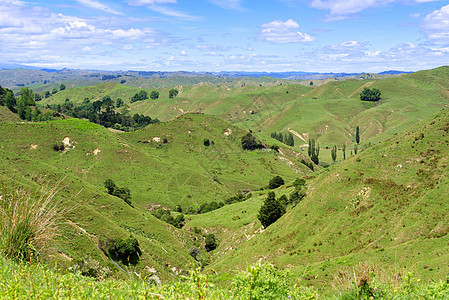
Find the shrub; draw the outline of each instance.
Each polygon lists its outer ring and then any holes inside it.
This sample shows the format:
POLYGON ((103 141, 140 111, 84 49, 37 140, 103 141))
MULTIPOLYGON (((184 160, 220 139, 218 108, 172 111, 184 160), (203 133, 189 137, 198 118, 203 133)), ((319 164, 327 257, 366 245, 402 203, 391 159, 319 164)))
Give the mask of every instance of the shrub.
POLYGON ((283 205, 275 198, 275 193, 273 192, 269 192, 267 197, 264 202, 259 211, 258 216, 257 216, 264 228, 266 228, 273 223, 278 219, 285 213, 285 209, 283 205))
POLYGON ((142 253, 140 249, 140 246, 136 238, 131 235, 126 239, 118 238, 113 244, 109 245, 108 254, 115 260, 120 259, 124 265, 131 264, 135 266, 138 262, 142 253))
POLYGON ((375 88, 370 89, 365 87, 360 95, 360 100, 365 101, 377 101, 381 99, 381 93, 379 89, 375 88))
POLYGON ((125 203, 126 203, 132 207, 133 207, 131 200, 131 191, 127 188, 121 188, 117 186, 116 185, 111 179, 107 179, 104 183, 104 185, 107 190, 108 194, 118 197, 125 201, 125 203))
MULTIPOLYGON (((58 231, 57 224, 64 214, 64 210, 58 210, 60 202, 54 199, 57 192, 60 181, 51 188, 43 184, 42 179, 37 179, 37 185, 41 187, 31 191, 20 188, 10 191, 5 180, 2 184, 0 195, 0 252, 6 257, 10 258, 27 260, 32 256, 36 256, 50 244, 58 231)), ((33 186, 31 179, 28 186, 33 186)))
POLYGON ((206 138, 203 140, 203 142, 204 146, 208 146, 206 147, 210 146, 210 140, 206 138))
POLYGON ((55 143, 53 146, 53 150, 59 152, 57 151, 62 151, 66 148, 65 147, 63 143, 59 144, 60 143, 55 143))
POLYGON ((269 186, 268 184, 269 189, 275 189, 285 184, 285 183, 282 177, 278 176, 274 176, 269 182, 269 186))
POLYGON ((93 259, 89 258, 87 259, 81 259, 75 260, 72 262, 72 266, 69 268, 72 272, 76 273, 80 272, 79 273, 84 276, 100 279, 103 279, 108 277, 112 274, 111 273, 110 269, 106 267, 102 267, 99 262, 93 259))
POLYGON ((294 182, 292 184, 297 190, 302 188, 305 185, 306 181, 305 179, 301 178, 296 178, 294 182))
POLYGON ((200 255, 200 250, 197 248, 193 246, 189 249, 189 254, 196 260, 198 260, 198 258, 200 255))
POLYGON ((207 252, 209 252, 215 250, 217 246, 216 239, 214 234, 211 233, 206 235, 205 244, 205 248, 207 252))
POLYGON ((172 99, 178 95, 179 93, 180 92, 176 89, 173 88, 169 90, 169 98, 172 99))
POLYGON ((245 150, 253 150, 260 149, 263 147, 260 141, 256 141, 256 139, 250 132, 243 136, 241 140, 242 148, 245 150))

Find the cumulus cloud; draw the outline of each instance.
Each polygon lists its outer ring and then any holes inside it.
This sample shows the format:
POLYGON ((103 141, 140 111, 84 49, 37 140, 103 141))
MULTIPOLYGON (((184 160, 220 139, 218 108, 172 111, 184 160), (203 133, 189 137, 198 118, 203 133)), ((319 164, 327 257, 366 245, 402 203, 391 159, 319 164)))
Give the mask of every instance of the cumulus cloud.
POLYGON ((424 33, 431 42, 435 44, 444 45, 449 45, 449 4, 440 9, 436 10, 429 14, 424 18, 422 29, 424 33))
POLYGON ((104 11, 108 13, 119 15, 121 15, 121 13, 99 2, 94 0, 75 0, 78 2, 88 7, 104 11))
POLYGON ((308 42, 312 42, 316 39, 305 33, 302 33, 297 30, 300 26, 297 22, 291 19, 284 22, 279 20, 275 20, 271 22, 261 25, 262 29, 260 33, 260 38, 261 40, 273 43, 289 43, 308 42))

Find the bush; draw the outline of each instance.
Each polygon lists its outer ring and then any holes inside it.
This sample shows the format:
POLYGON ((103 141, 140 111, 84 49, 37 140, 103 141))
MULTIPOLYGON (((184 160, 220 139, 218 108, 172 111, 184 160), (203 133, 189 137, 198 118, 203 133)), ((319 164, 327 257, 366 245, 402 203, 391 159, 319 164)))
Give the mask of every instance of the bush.
POLYGON ((114 243, 109 246, 108 250, 108 254, 115 260, 121 260, 124 265, 133 264, 131 265, 136 265, 138 262, 142 253, 140 249, 140 246, 136 238, 131 235, 126 239, 118 238, 114 243))
POLYGON ((206 147, 210 146, 210 140, 206 138, 203 140, 203 142, 204 146, 208 146, 206 147))
POLYGON ((55 143, 53 146, 53 150, 58 152, 59 151, 64 151, 65 147, 63 143, 59 144, 60 143, 55 143))
POLYGON ((276 176, 270 180, 268 185, 269 189, 275 189, 285 184, 285 183, 282 177, 278 176, 276 176))
POLYGON ((200 250, 197 248, 193 246, 189 249, 189 254, 196 260, 198 260, 198 258, 200 255, 200 250))
POLYGON ((27 260, 34 256, 38 255, 45 247, 51 243, 53 238, 57 235, 58 230, 57 225, 59 221, 63 216, 65 210, 60 210, 56 207, 61 203, 54 199, 60 182, 51 188, 46 187, 40 178, 36 182, 29 182, 28 186, 32 186, 36 183, 39 187, 32 191, 26 190, 22 188, 18 188, 12 191, 9 190, 6 182, 2 182, 2 186, 0 192, 0 250, 1 254, 8 258, 21 259, 27 260))
POLYGON ((72 266, 69 268, 72 272, 77 273, 79 272, 81 275, 98 279, 104 279, 110 276, 112 274, 111 273, 110 269, 106 267, 102 267, 99 262, 90 258, 83 260, 79 259, 72 262, 72 266))
POLYGON ((302 178, 296 178, 294 182, 292 184, 295 188, 297 190, 301 189, 304 185, 305 187, 306 180, 302 178))
POLYGON ((263 147, 259 140, 257 142, 255 138, 250 132, 243 136, 241 140, 242 148, 245 150, 253 150, 260 149, 263 147))
POLYGON ((209 252, 215 250, 217 246, 216 239, 214 234, 211 233, 206 235, 205 244, 205 248, 207 252, 209 252))
POLYGON ((117 186, 116 185, 111 179, 107 179, 104 183, 104 185, 107 190, 108 194, 118 197, 125 201, 125 203, 126 203, 132 207, 131 196, 131 191, 127 188, 121 188, 117 186))
POLYGON ((381 93, 379 89, 375 88, 370 89, 365 87, 360 95, 360 100, 365 101, 377 101, 381 99, 381 93))
POLYGON ((267 197, 264 202, 259 211, 258 216, 257 216, 264 228, 266 228, 270 225, 276 221, 285 213, 285 209, 283 205, 276 199, 275 194, 274 192, 269 192, 267 197))

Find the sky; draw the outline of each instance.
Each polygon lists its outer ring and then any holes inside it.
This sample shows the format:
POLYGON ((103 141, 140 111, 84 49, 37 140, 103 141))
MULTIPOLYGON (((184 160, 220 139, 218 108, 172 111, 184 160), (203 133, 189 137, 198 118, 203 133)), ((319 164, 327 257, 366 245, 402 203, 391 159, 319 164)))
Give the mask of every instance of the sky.
POLYGON ((60 69, 64 68, 77 69, 165 71, 188 71, 205 72, 233 71, 278 72, 295 71, 318 72, 379 72, 389 70, 416 71, 449 64, 449 1, 433 0, 83 0, 0 0, 0 64, 23 64, 36 67, 60 69))

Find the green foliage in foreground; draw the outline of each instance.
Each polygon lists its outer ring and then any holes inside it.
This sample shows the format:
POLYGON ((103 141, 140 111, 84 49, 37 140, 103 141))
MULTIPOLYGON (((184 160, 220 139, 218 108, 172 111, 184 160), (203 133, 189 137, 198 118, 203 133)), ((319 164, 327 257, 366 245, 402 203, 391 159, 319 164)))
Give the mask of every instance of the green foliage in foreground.
MULTIPOLYGON (((98 281, 91 278, 82 276, 79 272, 60 274, 45 266, 38 264, 22 264, 0 257, 0 299, 130 299, 324 299, 313 287, 308 287, 298 284, 292 287, 288 284, 288 271, 280 271, 270 264, 249 266, 247 270, 238 272, 233 280, 230 290, 219 288, 212 283, 211 278, 195 270, 190 272, 190 276, 184 277, 173 283, 156 286, 150 278, 144 279, 130 274, 128 280, 109 279, 98 281)), ((409 275, 402 284, 396 287, 391 285, 372 285, 362 287, 355 286, 330 298, 337 299, 447 299, 449 295, 449 284, 443 281, 424 284, 413 278, 409 275), (374 291, 368 297, 365 292, 374 291)))

